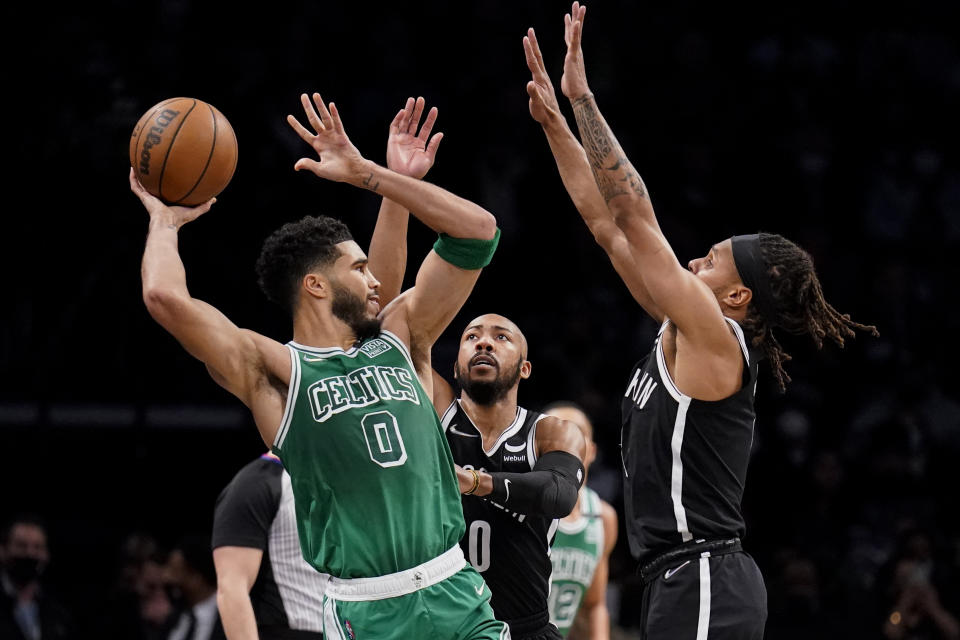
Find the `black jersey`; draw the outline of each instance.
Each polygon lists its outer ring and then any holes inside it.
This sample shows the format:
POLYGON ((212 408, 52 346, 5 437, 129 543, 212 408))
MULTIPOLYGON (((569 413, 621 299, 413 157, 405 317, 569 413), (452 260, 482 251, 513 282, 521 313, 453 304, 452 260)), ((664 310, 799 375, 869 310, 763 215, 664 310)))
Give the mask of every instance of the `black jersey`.
POLYGON ((626 525, 631 551, 637 559, 693 539, 726 538, 743 535, 745 526, 741 511, 741 503, 754 428, 754 396, 756 387, 758 354, 749 349, 739 324, 727 318, 740 344, 745 363, 742 388, 727 399, 709 402, 693 399, 681 393, 674 384, 667 369, 661 339, 670 321, 661 326, 652 351, 633 369, 622 403, 621 447, 625 477, 625 495, 626 525))
POLYGON ((242 468, 222 491, 216 502, 211 547, 236 546, 263 550, 259 573, 249 593, 261 639, 322 638, 322 601, 328 577, 318 572, 303 559, 295 520, 294 501, 290 477, 276 456, 264 455, 242 468))
MULTIPOLYGON (((546 615, 551 572, 550 550, 559 520, 517 513, 507 509, 483 497, 463 495, 462 501, 466 530, 460 544, 468 560, 483 576, 491 591, 491 604, 497 619, 508 623, 540 614, 546 615)), ((536 463, 535 438, 537 424, 545 415, 519 408, 514 421, 501 435, 489 450, 483 450, 481 434, 456 399, 443 415, 442 422, 455 462, 463 467, 492 472, 530 472, 536 463)))

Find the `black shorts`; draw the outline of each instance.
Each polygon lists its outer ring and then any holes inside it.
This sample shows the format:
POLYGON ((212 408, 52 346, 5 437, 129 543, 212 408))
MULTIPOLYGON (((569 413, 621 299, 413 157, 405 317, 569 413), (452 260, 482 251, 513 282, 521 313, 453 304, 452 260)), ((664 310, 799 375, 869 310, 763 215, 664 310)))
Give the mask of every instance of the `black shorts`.
POLYGON ((753 559, 743 551, 719 556, 699 557, 681 561, 667 568, 644 587, 641 618, 641 636, 644 640, 762 640, 767 614, 767 593, 761 574, 753 559))

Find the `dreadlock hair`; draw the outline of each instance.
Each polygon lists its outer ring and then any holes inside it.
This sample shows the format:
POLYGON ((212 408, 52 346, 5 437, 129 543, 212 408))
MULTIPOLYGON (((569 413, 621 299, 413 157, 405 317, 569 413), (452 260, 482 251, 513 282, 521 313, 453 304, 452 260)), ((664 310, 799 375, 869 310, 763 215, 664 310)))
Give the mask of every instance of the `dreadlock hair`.
POLYGON ((341 221, 325 216, 307 216, 297 222, 285 224, 266 239, 256 264, 259 286, 269 300, 281 306, 292 315, 296 307, 300 282, 306 274, 315 269, 330 266, 341 254, 335 245, 353 239, 349 229, 341 221))
POLYGON ((776 310, 776 319, 765 318, 754 304, 748 306, 744 327, 751 337, 753 346, 762 350, 769 361, 781 392, 785 391, 786 385, 791 379, 782 366, 791 359, 778 342, 773 332, 775 327, 796 335, 808 334, 819 349, 823 347, 824 338, 828 337, 842 348, 847 337, 855 337, 855 330, 868 331, 875 337, 879 335, 875 326, 860 324, 851 320, 849 314, 841 314, 826 301, 811 256, 796 244, 777 234, 759 233, 759 246, 769 280, 776 310))

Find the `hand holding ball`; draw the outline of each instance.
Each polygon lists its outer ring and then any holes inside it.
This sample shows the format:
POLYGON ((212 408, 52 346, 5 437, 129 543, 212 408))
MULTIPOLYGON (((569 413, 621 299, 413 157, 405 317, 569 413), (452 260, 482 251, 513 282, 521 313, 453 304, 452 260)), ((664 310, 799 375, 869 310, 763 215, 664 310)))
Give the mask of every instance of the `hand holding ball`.
POLYGON ((159 103, 146 112, 133 130, 129 147, 130 161, 137 178, 148 192, 169 204, 187 206, 196 206, 219 194, 229 183, 236 167, 238 152, 236 136, 229 122, 221 112, 208 103, 192 98, 173 98, 159 103))

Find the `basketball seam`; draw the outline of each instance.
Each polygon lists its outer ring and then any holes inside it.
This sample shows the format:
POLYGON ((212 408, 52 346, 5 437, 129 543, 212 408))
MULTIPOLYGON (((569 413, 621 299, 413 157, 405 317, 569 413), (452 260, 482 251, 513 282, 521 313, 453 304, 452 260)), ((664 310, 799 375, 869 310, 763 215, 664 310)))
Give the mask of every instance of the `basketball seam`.
POLYGON ((210 151, 207 161, 201 173, 193 187, 183 196, 176 203, 181 203, 188 198, 199 185, 208 169, 215 151, 217 142, 217 121, 216 114, 212 106, 208 104, 207 105, 210 110, 213 121, 213 134, 210 151))
POLYGON ((158 190, 161 199, 164 199, 163 194, 163 178, 167 161, 171 152, 177 136, 182 127, 185 123, 190 114, 195 109, 197 100, 193 99, 193 104, 181 120, 181 121, 171 139, 164 158, 163 163, 158 181, 158 190))
MULTIPOLYGON (((179 98, 171 98, 158 104, 147 120, 146 120, 137 137, 137 141, 135 147, 135 151, 140 151, 140 144, 143 134, 147 130, 146 123, 152 121, 158 112, 166 105, 178 99, 179 98)), ((134 168, 137 164, 134 160, 133 164, 134 168)))

